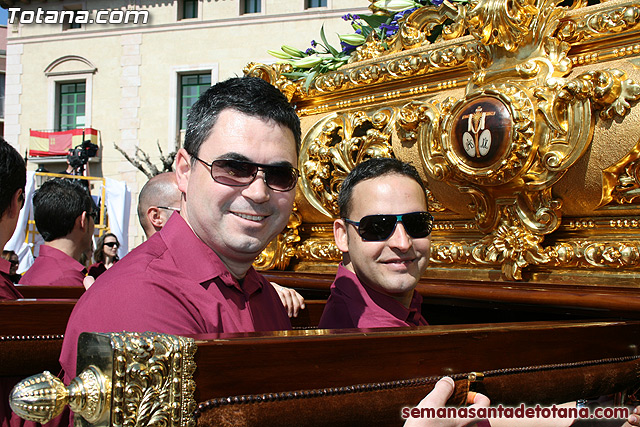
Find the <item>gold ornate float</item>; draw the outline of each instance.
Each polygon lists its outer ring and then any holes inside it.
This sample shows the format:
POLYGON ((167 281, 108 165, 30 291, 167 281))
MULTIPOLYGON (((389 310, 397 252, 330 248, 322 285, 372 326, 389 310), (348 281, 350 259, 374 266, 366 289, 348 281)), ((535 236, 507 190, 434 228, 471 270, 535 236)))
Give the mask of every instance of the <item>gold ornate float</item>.
POLYGON ((285 76, 292 66, 249 64, 244 72, 264 78, 280 88, 295 104, 303 123, 303 141, 299 162, 302 174, 296 212, 284 237, 262 255, 270 261, 257 264, 264 268, 286 268, 301 271, 331 271, 341 258, 331 235, 331 223, 337 213, 336 201, 342 180, 356 164, 370 157, 396 157, 416 165, 428 187, 430 208, 436 218, 428 277, 545 281, 554 283, 613 284, 639 277, 640 265, 640 109, 636 103, 640 97, 640 2, 613 1, 591 6, 579 1, 566 8, 551 0, 473 1, 420 8, 404 19, 397 34, 385 43, 371 38, 352 55, 352 63, 317 77, 309 89, 285 76), (426 39, 438 24, 444 28, 435 44, 426 39))

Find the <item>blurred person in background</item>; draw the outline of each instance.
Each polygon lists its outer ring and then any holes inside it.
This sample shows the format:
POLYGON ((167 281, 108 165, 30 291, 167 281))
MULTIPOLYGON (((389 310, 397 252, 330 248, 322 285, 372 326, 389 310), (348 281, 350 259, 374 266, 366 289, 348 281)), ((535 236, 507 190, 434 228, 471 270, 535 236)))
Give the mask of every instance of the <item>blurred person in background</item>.
POLYGON ((119 259, 117 252, 120 246, 118 239, 114 233, 107 233, 99 237, 96 245, 96 249, 94 253, 94 257, 95 263, 88 268, 88 276, 96 278, 116 263, 119 259))

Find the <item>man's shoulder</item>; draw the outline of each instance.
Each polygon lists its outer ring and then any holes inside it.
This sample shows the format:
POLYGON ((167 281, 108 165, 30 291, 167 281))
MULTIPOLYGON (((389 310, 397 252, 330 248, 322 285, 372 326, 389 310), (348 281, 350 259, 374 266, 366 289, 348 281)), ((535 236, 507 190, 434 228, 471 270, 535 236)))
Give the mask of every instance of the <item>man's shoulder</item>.
POLYGON ((52 278, 57 278, 56 279, 62 275, 62 270, 59 263, 50 257, 43 255, 36 257, 33 263, 20 279, 19 283, 26 285, 45 285, 50 284, 52 278))
POLYGON ((12 280, 11 281, 10 276, 0 270, 0 300, 5 299, 15 299, 22 298, 22 296, 19 292, 15 287, 12 280))

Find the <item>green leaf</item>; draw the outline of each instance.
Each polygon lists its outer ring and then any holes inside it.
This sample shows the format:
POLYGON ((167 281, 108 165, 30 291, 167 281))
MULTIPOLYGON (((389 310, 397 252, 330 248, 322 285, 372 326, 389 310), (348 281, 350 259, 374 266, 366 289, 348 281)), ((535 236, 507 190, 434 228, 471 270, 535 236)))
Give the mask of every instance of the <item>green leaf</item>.
POLYGON ((277 58, 282 59, 288 60, 293 58, 291 56, 285 53, 272 50, 268 50, 267 52, 271 55, 277 58))
POLYGON ((282 51, 292 56, 302 58, 306 56, 305 52, 301 51, 300 50, 287 45, 282 45, 281 48, 282 51))
POLYGON ((381 15, 359 15, 359 17, 367 23, 370 27, 374 28, 374 29, 379 27, 381 23, 386 23, 391 19, 387 16, 381 15))
POLYGON ((305 91, 308 92, 310 86, 313 82, 314 81, 317 74, 317 72, 316 71, 312 71, 306 78, 303 86, 305 91))
POLYGON ((294 72, 285 72, 281 74, 285 76, 287 77, 305 78, 308 74, 308 72, 293 71, 294 72))
POLYGON ((320 32, 321 38, 324 43, 325 46, 334 57, 339 55, 339 52, 328 43, 325 35, 324 28, 324 24, 323 24, 320 32))

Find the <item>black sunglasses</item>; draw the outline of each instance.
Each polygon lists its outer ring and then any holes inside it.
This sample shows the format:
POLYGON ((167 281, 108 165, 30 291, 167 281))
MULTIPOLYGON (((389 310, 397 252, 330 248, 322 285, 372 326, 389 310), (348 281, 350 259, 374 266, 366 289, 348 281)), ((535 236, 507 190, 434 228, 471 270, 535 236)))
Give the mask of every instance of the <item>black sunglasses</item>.
POLYGON ((93 210, 92 209, 88 216, 91 216, 96 224, 99 222, 99 211, 93 210))
POLYGON ((270 189, 283 192, 292 190, 296 185, 299 175, 299 170, 291 166, 271 165, 262 164, 246 161, 227 159, 223 159, 215 160, 209 164, 196 156, 191 155, 197 160, 210 168, 211 177, 218 183, 229 186, 249 186, 255 179, 259 170, 264 172, 264 182, 270 189))
POLYGON ((105 242, 104 245, 110 247, 119 247, 119 243, 117 242, 105 242))
POLYGON ((432 230, 434 218, 429 212, 414 212, 397 215, 371 215, 365 216, 358 222, 343 218, 344 221, 356 227, 359 234, 364 241, 383 241, 389 238, 393 233, 398 222, 402 222, 405 230, 408 235, 413 238, 423 238, 429 236, 432 230))

